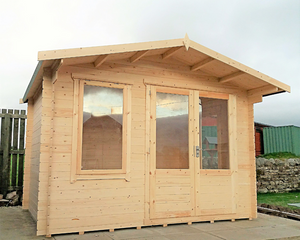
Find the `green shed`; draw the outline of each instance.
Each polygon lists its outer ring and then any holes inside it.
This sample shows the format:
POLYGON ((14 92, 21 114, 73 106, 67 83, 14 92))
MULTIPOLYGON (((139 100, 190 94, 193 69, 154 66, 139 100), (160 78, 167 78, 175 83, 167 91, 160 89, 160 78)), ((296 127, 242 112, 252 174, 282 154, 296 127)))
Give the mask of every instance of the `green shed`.
POLYGON ((300 157, 300 127, 294 126, 282 126, 280 127, 268 127, 263 129, 264 152, 265 154, 269 153, 282 152, 290 152, 295 154, 300 157))

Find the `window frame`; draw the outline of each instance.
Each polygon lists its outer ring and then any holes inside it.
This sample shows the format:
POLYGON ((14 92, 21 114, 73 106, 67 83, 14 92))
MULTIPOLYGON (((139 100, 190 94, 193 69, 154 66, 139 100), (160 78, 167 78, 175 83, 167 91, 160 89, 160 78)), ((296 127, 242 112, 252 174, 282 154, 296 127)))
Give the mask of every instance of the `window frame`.
POLYGON ((72 152, 71 183, 78 180, 99 179, 125 179, 126 181, 130 181, 129 169, 130 165, 131 143, 131 85, 102 81, 81 79, 74 79, 74 98, 73 121, 73 129, 72 152), (82 147, 83 111, 84 89, 85 85, 102 87, 123 89, 123 116, 122 139, 122 169, 99 169, 83 170, 81 169, 82 159, 82 147))
MULTIPOLYGON (((202 151, 200 151, 200 155, 201 154, 199 163, 200 175, 219 176, 231 175, 237 171, 237 134, 237 115, 236 96, 233 94, 225 93, 221 93, 202 91, 198 90, 200 99, 202 97, 209 98, 227 100, 228 133, 229 161, 229 169, 202 169, 202 151)), ((202 145, 202 141, 198 146, 202 145)), ((195 100, 198 101, 198 99, 195 100)), ((199 129, 198 132, 199 134, 199 129)))
MULTIPOLYGON (((231 166, 230 159, 230 145, 229 126, 229 95, 227 94, 218 95, 214 94, 213 96, 203 96, 203 94, 199 93, 199 99, 203 99, 203 98, 215 100, 219 100, 226 101, 227 124, 223 126, 226 126, 227 134, 227 141, 228 145, 227 154, 227 160, 228 168, 219 168, 220 164, 219 159, 218 162, 218 168, 203 168, 203 151, 207 150, 205 149, 203 149, 203 143, 202 139, 201 142, 199 139, 199 146, 201 150, 200 153, 200 169, 203 170, 230 170, 230 164, 231 166)), ((199 135, 201 135, 201 140, 202 138, 202 131, 203 129, 202 120, 199 119, 199 123, 201 124, 201 127, 199 127, 199 135)), ((217 149, 218 159, 219 157, 219 145, 217 149)), ((202 112, 203 110, 203 104, 202 106, 202 112)), ((217 136, 218 140, 220 136, 217 136)), ((221 117, 223 117, 222 114, 221 117)))

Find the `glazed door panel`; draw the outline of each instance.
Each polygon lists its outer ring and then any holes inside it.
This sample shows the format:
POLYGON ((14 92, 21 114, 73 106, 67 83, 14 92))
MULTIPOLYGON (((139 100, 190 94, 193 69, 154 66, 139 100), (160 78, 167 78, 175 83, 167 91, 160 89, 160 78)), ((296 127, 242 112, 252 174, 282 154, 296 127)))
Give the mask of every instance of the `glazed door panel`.
POLYGON ((194 140, 193 119, 192 121, 193 111, 193 91, 173 89, 160 87, 151 86, 150 109, 150 179, 150 219, 160 218, 181 217, 193 216, 195 212, 194 171, 194 161, 193 156, 194 140))
POLYGON ((206 94, 203 96, 199 92, 199 108, 197 114, 195 108, 195 117, 198 124, 195 131, 199 131, 198 138, 195 139, 195 144, 200 146, 200 155, 195 160, 196 167, 195 171, 196 205, 196 216, 232 214, 236 213, 238 190, 236 148, 236 108, 235 97, 230 95, 214 94, 206 94))

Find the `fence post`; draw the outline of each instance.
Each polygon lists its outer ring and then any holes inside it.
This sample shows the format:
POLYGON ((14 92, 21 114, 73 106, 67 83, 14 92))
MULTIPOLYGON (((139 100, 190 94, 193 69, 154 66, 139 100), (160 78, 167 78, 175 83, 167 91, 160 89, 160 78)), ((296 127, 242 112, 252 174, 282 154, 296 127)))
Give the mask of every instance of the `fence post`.
MULTIPOLYGON (((20 121, 20 131, 19 150, 23 150, 23 153, 19 154, 19 158, 18 181, 18 185, 22 191, 23 184, 24 166, 24 148, 25 130, 25 118, 21 118, 20 121)), ((25 110, 21 110, 21 115, 26 115, 26 111, 25 110)))
MULTIPOLYGON (((2 147, 4 140, 3 142, 4 136, 4 115, 2 115, 0 119, 1 119, 1 128, 0 135, 1 133, 0 141, 1 139, 0 144, 0 193, 2 193, 4 185, 3 184, 3 178, 2 174, 3 166, 3 145, 2 147)), ((5 114, 6 113, 6 109, 2 109, 2 114, 5 114)))
MULTIPOLYGON (((2 173, 3 190, 3 194, 5 197, 8 191, 8 190, 10 175, 10 156, 11 140, 12 124, 12 120, 9 114, 5 114, 4 119, 4 135, 2 139, 3 158, 2 173)), ((13 110, 9 109, 8 112, 12 114, 13 112, 13 110)))
MULTIPOLYGON (((12 167, 11 181, 11 185, 13 191, 17 185, 17 160, 18 156, 17 152, 13 152, 12 155, 12 162, 11 167, 12 167)), ((19 118, 15 117, 13 120, 13 145, 12 149, 15 151, 17 151, 18 147, 18 136, 19 122, 19 118)), ((14 114, 17 115, 19 115, 19 110, 14 110, 14 114)))

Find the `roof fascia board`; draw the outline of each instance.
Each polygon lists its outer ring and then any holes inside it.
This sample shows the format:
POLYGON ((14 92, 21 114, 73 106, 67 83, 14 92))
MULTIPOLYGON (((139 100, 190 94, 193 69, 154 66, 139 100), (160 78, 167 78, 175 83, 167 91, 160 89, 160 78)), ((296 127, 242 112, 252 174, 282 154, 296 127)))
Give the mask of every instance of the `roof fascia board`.
POLYGON ((41 70, 43 65, 44 65, 44 61, 39 61, 37 65, 30 81, 26 90, 22 99, 23 103, 26 103, 28 99, 28 96, 35 81, 35 80, 37 77, 42 71, 39 70, 41 70))
POLYGON ((260 79, 283 90, 289 92, 290 92, 290 86, 287 85, 260 72, 255 70, 225 56, 212 50, 201 45, 193 41, 190 41, 190 47, 209 56, 218 60, 248 74, 260 79))
POLYGON ((127 44, 115 45, 95 47, 78 48, 70 49, 66 49, 50 51, 43 51, 38 53, 38 61, 45 60, 50 60, 67 58, 91 56, 107 54, 114 54, 118 53, 131 52, 156 49, 176 47, 180 46, 184 46, 183 39, 175 39, 171 40, 157 41, 151 42, 135 43, 127 44))
POLYGON ((266 86, 252 89, 247 91, 248 95, 248 96, 261 95, 263 96, 264 95, 275 93, 276 93, 280 91, 278 88, 279 87, 273 86, 268 85, 266 86))

